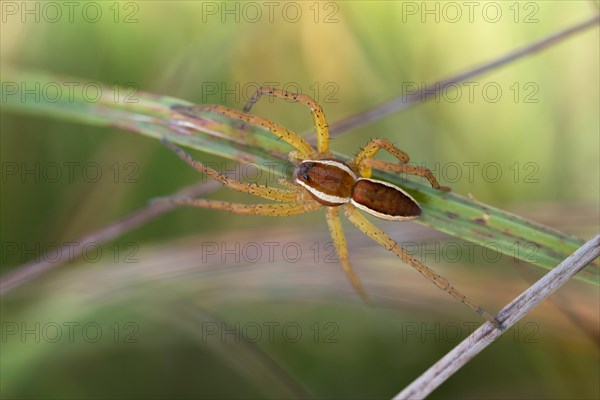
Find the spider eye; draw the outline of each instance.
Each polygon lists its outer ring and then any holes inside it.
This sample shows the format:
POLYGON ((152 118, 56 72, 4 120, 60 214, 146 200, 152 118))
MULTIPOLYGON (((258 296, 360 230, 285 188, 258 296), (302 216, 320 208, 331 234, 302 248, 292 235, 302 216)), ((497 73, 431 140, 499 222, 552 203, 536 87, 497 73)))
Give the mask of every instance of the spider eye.
POLYGON ((303 180, 308 181, 310 180, 309 174, 309 170, 316 165, 313 163, 303 163, 300 167, 299 171, 299 175, 303 180))

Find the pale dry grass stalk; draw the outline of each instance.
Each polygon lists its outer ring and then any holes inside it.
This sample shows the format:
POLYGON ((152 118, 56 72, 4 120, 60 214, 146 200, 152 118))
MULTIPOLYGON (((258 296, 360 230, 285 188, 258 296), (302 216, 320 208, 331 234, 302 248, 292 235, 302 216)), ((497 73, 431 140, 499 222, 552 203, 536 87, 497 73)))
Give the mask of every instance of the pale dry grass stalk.
POLYGON ((393 399, 422 399, 430 394, 445 381, 521 319, 540 303, 568 281, 572 277, 600 255, 600 234, 598 234, 530 287, 505 307, 497 314, 496 318, 503 326, 499 329, 495 328, 491 323, 487 322, 448 353, 402 391, 393 399))

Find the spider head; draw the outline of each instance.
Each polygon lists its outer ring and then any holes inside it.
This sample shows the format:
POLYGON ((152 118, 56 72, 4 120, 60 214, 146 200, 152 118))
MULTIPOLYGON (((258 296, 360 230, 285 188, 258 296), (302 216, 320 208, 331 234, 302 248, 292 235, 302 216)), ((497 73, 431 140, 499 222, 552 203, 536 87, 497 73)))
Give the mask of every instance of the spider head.
POLYGON ((310 172, 310 170, 314 168, 316 163, 308 161, 304 162, 300 163, 296 168, 294 172, 294 181, 298 182, 299 181, 303 181, 301 182, 307 183, 311 181, 310 172))
POLYGON ((315 200, 324 205, 339 205, 344 204, 350 201, 351 192, 357 178, 356 174, 351 170, 349 166, 340 161, 331 159, 325 159, 321 160, 305 160, 299 163, 294 172, 294 182, 308 191, 315 200))

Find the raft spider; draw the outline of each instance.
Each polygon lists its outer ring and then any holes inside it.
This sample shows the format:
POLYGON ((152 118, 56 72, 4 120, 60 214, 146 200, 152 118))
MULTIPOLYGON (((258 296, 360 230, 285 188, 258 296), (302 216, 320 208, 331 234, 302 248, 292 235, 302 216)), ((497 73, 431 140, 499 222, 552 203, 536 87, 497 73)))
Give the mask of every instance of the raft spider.
POLYGON ((407 253, 397 242, 366 219, 359 210, 385 220, 404 221, 418 218, 421 213, 420 205, 405 191, 393 184, 371 178, 372 168, 376 169, 425 177, 436 190, 449 191, 447 187, 441 187, 430 170, 408 164, 409 156, 386 139, 378 138, 372 140, 360 150, 351 164, 335 159, 329 151, 329 137, 328 126, 321 106, 308 96, 262 86, 248 102, 242 112, 217 105, 203 106, 204 110, 210 110, 250 124, 260 125, 295 149, 289 153, 290 160, 295 164, 292 182, 281 180, 282 189, 241 182, 230 178, 195 160, 182 149, 167 140, 163 140, 163 144, 177 154, 180 158, 199 172, 203 173, 231 189, 274 201, 274 203, 244 204, 197 198, 172 198, 166 199, 173 204, 230 211, 237 214, 249 214, 271 216, 283 216, 299 214, 326 207, 326 219, 334 245, 343 269, 357 293, 367 302, 367 295, 352 268, 338 211, 341 207, 352 224, 377 243, 398 256, 403 261, 407 263, 440 288, 469 307, 495 326, 500 326, 491 314, 457 290, 444 278, 407 253), (263 94, 300 103, 310 108, 316 131, 317 143, 316 150, 301 136, 267 119, 249 114, 251 108, 263 94), (379 150, 385 150, 398 159, 399 163, 391 163, 373 158, 379 150))

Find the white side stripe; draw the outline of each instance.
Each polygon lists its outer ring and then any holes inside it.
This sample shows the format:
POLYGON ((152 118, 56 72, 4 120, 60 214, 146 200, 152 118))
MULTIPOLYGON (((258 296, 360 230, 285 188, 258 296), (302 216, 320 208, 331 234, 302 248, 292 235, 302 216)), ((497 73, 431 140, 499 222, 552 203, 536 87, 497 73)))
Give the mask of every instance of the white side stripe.
POLYGON ((318 198, 326 202, 337 204, 344 204, 350 201, 350 197, 345 197, 347 198, 337 196, 329 195, 318 190, 308 185, 304 182, 300 180, 296 179, 296 183, 300 185, 313 194, 318 198))
POLYGON ((419 216, 396 216, 383 213, 371 209, 364 205, 357 202, 352 199, 351 202, 354 206, 376 217, 387 220, 394 220, 399 221, 416 219, 419 216))

